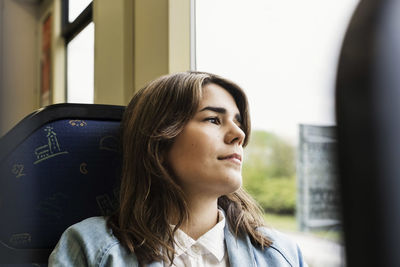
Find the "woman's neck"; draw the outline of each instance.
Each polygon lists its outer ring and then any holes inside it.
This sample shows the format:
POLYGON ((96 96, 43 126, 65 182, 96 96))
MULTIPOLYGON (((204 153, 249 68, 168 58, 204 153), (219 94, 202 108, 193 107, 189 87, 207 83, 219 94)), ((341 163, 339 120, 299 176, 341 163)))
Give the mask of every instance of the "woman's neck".
POLYGON ((196 240, 216 225, 218 218, 218 208, 217 199, 207 199, 191 198, 188 202, 189 217, 188 221, 183 223, 180 229, 186 233, 187 235, 196 240))

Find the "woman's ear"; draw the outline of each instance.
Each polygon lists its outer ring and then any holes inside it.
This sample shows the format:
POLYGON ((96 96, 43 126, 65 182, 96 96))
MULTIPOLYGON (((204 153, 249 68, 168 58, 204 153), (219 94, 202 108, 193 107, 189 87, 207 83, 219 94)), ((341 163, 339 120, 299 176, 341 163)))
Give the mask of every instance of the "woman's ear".
POLYGON ((159 153, 159 157, 160 163, 164 166, 166 166, 168 162, 168 156, 170 149, 172 145, 172 141, 169 141, 164 144, 163 143, 162 149, 159 149, 163 152, 159 153))

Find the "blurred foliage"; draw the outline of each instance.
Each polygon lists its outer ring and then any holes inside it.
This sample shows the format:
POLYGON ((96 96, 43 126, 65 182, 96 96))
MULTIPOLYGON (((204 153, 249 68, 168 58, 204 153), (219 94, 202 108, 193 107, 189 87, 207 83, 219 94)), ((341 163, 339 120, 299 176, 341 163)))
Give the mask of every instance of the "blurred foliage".
POLYGON ((264 210, 266 212, 285 214, 294 214, 296 202, 295 160, 295 147, 275 134, 263 131, 254 131, 252 135, 249 143, 245 150, 243 170, 244 187, 258 202, 264 210))

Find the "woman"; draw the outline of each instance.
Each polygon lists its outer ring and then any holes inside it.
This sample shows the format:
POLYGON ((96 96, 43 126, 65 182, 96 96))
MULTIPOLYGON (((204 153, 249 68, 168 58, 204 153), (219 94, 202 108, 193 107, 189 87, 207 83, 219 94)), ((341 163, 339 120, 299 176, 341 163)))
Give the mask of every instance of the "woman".
POLYGON ((250 122, 247 99, 241 88, 232 82, 212 74, 197 72, 185 72, 162 77, 150 83, 135 95, 126 109, 123 120, 123 165, 119 208, 115 215, 108 218, 99 217, 87 219, 67 229, 49 259, 49 266, 170 266, 269 266, 303 266, 303 260, 298 247, 280 234, 264 228, 260 209, 241 187, 241 170, 243 158, 243 148, 247 143, 250 132, 250 122))

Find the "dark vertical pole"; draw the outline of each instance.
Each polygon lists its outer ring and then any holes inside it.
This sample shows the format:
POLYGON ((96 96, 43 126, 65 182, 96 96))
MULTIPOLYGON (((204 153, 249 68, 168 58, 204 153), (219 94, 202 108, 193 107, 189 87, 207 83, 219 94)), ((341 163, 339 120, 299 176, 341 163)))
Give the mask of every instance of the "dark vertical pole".
POLYGON ((62 0, 62 4, 61 9, 62 7, 61 17, 62 21, 61 22, 62 29, 65 29, 69 23, 69 0, 62 0))
POLYGON ((348 266, 400 266, 400 254, 397 247, 400 236, 400 0, 363 0, 359 5, 351 22, 343 44, 339 65, 337 81, 336 101, 338 128, 340 181, 341 185, 347 261, 348 266))
MULTIPOLYGON (((65 76, 64 83, 65 87, 64 94, 64 98, 67 103, 68 101, 68 52, 68 43, 66 40, 65 36, 63 36, 64 40, 65 47, 64 62, 64 78, 65 76)), ((62 0, 61 20, 62 32, 64 32, 67 27, 69 23, 69 0, 62 0)))

